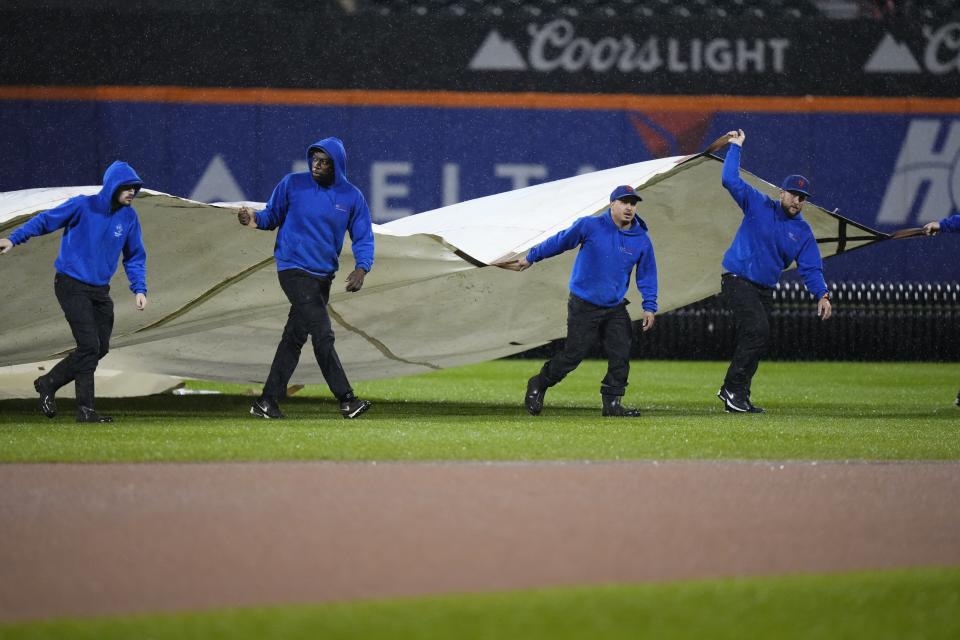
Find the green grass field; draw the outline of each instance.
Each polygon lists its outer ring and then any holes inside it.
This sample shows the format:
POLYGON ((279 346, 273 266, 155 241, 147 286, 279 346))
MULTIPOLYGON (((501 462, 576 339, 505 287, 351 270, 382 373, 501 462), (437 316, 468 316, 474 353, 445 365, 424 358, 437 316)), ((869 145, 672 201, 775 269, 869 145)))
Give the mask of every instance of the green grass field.
MULTIPOLYGON (((295 460, 609 460, 629 459, 960 460, 960 410, 952 405, 960 379, 958 365, 905 363, 763 363, 753 391, 754 401, 768 409, 765 415, 726 415, 715 395, 725 363, 675 362, 634 362, 627 402, 644 409, 644 418, 629 420, 600 418, 598 388, 604 365, 589 361, 548 394, 544 415, 534 419, 521 408, 526 379, 536 371, 540 363, 512 359, 402 379, 357 383, 357 394, 375 401, 374 409, 357 421, 343 421, 325 387, 309 387, 282 405, 289 419, 268 422, 247 416, 249 386, 191 382, 192 389, 219 389, 224 395, 174 396, 103 400, 98 408, 118 418, 113 425, 81 426, 72 421, 72 400, 61 400, 61 417, 50 421, 37 413, 34 401, 0 401, 0 462, 61 462, 295 460)), ((960 567, 814 576, 796 576, 578 588, 366 602, 40 622, 0 626, 0 638, 241 638, 527 638, 957 638, 960 634, 960 567)))
POLYGON ((0 626, 0 636, 10 640, 73 639, 84 640, 215 640, 222 639, 257 640, 340 639, 345 638, 530 640, 663 638, 700 640, 757 638, 794 639, 950 639, 960 636, 960 569, 919 569, 907 571, 855 573, 837 575, 690 581, 664 584, 574 588, 320 605, 224 610, 199 613, 67 620, 0 626))
POLYGON ((626 401, 645 410, 640 420, 600 418, 599 382, 605 369, 601 362, 587 362, 547 394, 545 413, 534 419, 521 406, 527 378, 538 370, 539 361, 506 360, 400 379, 357 383, 357 394, 374 401, 374 407, 357 421, 342 420, 325 386, 308 387, 283 404, 288 420, 260 421, 248 415, 250 386, 190 382, 190 387, 222 390, 225 395, 173 396, 102 400, 97 408, 118 418, 114 425, 77 425, 73 420, 73 400, 60 400, 61 416, 50 421, 37 412, 34 400, 0 401, 0 462, 212 461, 217 460, 492 460, 773 459, 960 460, 960 410, 952 405, 960 379, 960 367, 953 364, 884 363, 764 363, 755 381, 752 397, 769 411, 763 415, 727 415, 715 395, 726 364, 713 362, 634 362, 626 401))

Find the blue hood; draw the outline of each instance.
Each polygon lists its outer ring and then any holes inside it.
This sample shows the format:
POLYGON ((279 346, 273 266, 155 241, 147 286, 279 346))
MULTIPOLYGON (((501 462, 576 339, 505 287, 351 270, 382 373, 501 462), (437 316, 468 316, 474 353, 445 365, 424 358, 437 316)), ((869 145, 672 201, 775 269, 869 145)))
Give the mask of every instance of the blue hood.
POLYGON ((103 179, 103 187, 96 197, 97 203, 101 210, 108 211, 112 210, 112 205, 115 193, 122 186, 131 184, 136 186, 137 192, 143 186, 143 182, 131 166, 125 162, 121 161, 115 161, 106 169, 103 179))
POLYGON ((338 186, 347 181, 346 152, 342 141, 336 137, 329 137, 318 141, 308 147, 307 152, 307 159, 308 173, 310 170, 310 160, 311 151, 315 149, 321 149, 331 156, 332 161, 333 159, 335 173, 333 185, 338 186))

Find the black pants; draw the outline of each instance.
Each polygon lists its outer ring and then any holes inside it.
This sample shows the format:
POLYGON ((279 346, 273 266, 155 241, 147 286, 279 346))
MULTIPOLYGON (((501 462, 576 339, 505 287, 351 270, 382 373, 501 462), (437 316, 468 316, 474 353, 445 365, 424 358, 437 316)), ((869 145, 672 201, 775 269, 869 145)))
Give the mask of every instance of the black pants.
POLYGON ((722 279, 722 296, 726 304, 733 314, 735 324, 736 340, 734 355, 725 377, 724 386, 732 392, 749 395, 753 377, 758 367, 760 359, 765 353, 768 345, 770 333, 770 316, 772 311, 773 289, 756 284, 748 280, 725 273, 722 279))
POLYGON ((287 385, 299 361, 302 348, 310 334, 314 353, 328 387, 339 401, 353 393, 334 346, 334 335, 327 309, 332 279, 319 277, 300 270, 285 270, 278 273, 280 285, 292 305, 262 395, 276 401, 286 396, 287 385))
POLYGON ((51 369, 45 377, 46 384, 54 391, 75 380, 76 398, 78 406, 94 408, 94 373, 100 359, 108 353, 114 320, 113 303, 109 295, 109 285, 95 286, 87 284, 61 273, 57 273, 54 282, 55 293, 76 341, 76 349, 51 369))
POLYGON ((571 294, 568 303, 568 331, 563 351, 544 364, 540 374, 549 387, 558 383, 579 365, 599 338, 607 355, 609 368, 601 384, 601 393, 605 395, 624 396, 628 382, 630 351, 632 340, 631 320, 626 310, 626 301, 614 307, 600 307, 571 294))

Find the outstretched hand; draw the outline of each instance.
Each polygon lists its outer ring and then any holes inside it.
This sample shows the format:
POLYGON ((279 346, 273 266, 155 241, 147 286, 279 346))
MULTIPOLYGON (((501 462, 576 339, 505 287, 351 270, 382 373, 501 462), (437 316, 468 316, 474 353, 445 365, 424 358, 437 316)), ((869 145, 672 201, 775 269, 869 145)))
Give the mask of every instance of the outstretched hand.
POLYGON ((745 132, 741 129, 737 129, 739 130, 734 130, 727 133, 729 143, 739 146, 743 146, 742 145, 745 139, 745 132))
POLYGON ((241 225, 256 228, 256 219, 254 210, 246 206, 239 208, 237 215, 238 221, 241 225))
POLYGON ((516 271, 521 271, 525 270, 531 266, 531 263, 527 261, 525 257, 522 257, 517 259, 505 262, 495 263, 494 266, 505 269, 516 271))
POLYGON ((14 245, 8 238, 0 238, 0 254, 4 254, 10 251, 14 245))
POLYGON ((362 288, 365 276, 367 272, 361 268, 357 268, 347 276, 345 290, 348 292, 357 292, 362 288))

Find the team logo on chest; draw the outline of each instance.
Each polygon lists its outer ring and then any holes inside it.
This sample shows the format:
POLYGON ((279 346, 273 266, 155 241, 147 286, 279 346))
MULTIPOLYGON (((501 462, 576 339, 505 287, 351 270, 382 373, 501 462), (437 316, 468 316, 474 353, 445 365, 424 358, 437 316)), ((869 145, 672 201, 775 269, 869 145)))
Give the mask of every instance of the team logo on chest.
POLYGON ((118 238, 122 237, 123 233, 123 228, 122 224, 117 224, 115 227, 114 231, 114 235, 117 239, 118 238))

